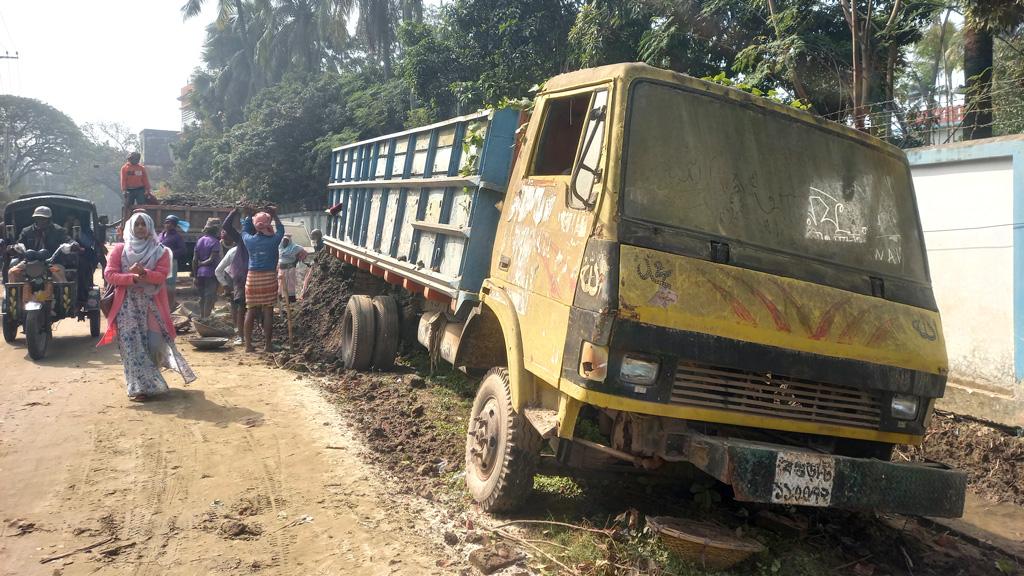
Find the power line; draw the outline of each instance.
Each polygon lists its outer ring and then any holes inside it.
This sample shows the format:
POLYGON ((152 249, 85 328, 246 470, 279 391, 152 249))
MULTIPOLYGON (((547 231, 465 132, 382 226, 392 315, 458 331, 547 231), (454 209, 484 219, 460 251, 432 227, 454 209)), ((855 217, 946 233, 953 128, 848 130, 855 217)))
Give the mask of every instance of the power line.
POLYGON ((1007 223, 1005 224, 999 224, 979 226, 970 227, 954 228, 943 229, 923 230, 923 232, 928 233, 955 232, 956 231, 968 231, 988 229, 1009 227, 1018 228, 1024 228, 1024 223, 1007 223))
POLYGON ((10 33, 3 15, 0 11, 0 23, 12 44, 12 48, 17 48, 17 47, 14 41, 14 37, 10 33))
POLYGON ((997 246, 976 246, 960 247, 938 248, 933 248, 927 249, 927 252, 950 251, 978 250, 1001 249, 1013 248, 1014 245, 1001 245, 997 246))

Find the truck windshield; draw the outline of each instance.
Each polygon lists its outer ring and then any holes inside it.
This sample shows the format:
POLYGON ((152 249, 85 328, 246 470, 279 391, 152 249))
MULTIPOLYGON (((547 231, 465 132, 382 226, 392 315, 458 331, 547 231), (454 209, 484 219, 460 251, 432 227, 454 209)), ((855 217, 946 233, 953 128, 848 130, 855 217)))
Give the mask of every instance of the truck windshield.
POLYGON ((771 111, 652 82, 639 82, 633 87, 630 120, 625 153, 624 217, 669 227, 683 233, 692 232, 848 266, 871 273, 924 281, 928 280, 908 167, 900 157, 771 111))

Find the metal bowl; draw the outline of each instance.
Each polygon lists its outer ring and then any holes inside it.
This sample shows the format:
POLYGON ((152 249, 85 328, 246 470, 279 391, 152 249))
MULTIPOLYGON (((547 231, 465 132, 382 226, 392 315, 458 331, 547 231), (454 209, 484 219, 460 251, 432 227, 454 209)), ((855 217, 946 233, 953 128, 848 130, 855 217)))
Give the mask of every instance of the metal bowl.
POLYGON ((233 335, 233 331, 209 324, 193 318, 192 323, 197 332, 203 337, 222 337, 226 338, 233 335))
POLYGON ((189 343, 195 348, 199 350, 211 350, 223 347, 229 340, 228 338, 214 337, 202 337, 188 340, 189 343))

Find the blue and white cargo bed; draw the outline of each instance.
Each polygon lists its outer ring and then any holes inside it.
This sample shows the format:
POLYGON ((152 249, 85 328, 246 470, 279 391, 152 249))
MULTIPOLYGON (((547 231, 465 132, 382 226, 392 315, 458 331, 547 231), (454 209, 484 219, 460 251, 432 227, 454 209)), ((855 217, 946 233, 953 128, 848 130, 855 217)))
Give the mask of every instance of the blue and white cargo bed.
POLYGON ((328 248, 338 257, 413 292, 422 292, 428 299, 451 303, 451 309, 457 312, 463 303, 475 301, 484 278, 488 275, 494 238, 511 166, 519 113, 511 109, 476 113, 427 126, 334 148, 329 183, 329 216, 324 239, 328 248))

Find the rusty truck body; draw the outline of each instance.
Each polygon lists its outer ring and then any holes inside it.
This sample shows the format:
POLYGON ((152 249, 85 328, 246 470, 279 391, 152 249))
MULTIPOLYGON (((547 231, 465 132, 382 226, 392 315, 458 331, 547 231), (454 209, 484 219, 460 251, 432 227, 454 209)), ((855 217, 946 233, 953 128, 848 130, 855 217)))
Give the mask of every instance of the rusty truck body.
MULTIPOLYGON (((890 462, 893 445, 921 443, 946 379, 947 361, 908 165, 902 151, 865 134, 750 94, 640 64, 622 64, 564 74, 547 81, 530 116, 509 109, 485 112, 337 148, 330 175, 326 249, 418 301, 418 339, 436 356, 482 378, 469 420, 466 481, 472 496, 487 510, 512 510, 528 496, 536 469, 603 468, 669 471, 685 462, 731 486, 737 500, 958 517, 964 505, 965 475, 939 465, 890 462)), ((391 366, 402 320, 393 295, 354 295, 347 304, 340 353, 352 369, 391 366)))

